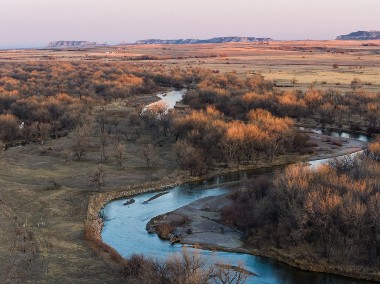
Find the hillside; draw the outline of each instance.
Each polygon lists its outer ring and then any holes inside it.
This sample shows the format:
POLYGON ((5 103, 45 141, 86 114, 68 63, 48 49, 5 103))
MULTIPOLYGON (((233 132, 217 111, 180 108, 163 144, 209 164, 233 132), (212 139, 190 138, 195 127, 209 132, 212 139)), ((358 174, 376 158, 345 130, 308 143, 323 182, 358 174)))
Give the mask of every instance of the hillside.
POLYGON ((379 40, 380 38, 380 31, 356 31, 358 32, 353 32, 349 34, 345 35, 341 35, 336 38, 338 40, 379 40))

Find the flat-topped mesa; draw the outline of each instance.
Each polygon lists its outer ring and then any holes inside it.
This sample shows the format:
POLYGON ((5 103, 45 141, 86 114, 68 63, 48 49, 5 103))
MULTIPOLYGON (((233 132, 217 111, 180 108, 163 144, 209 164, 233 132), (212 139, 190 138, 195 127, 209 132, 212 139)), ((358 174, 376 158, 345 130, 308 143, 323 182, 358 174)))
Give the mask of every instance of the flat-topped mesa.
POLYGON ((356 31, 358 32, 353 32, 349 34, 345 35, 341 35, 336 38, 338 40, 380 40, 380 31, 356 31))
POLYGON ((216 37, 209 39, 174 39, 170 40, 154 39, 149 39, 136 41, 135 44, 199 44, 216 43, 243 42, 261 43, 266 42, 273 41, 271 40, 273 39, 269 38, 243 37, 234 36, 230 37, 216 37))
POLYGON ((93 47, 101 45, 95 42, 85 41, 52 41, 46 46, 49 48, 71 48, 76 47, 80 48, 87 47, 93 47))

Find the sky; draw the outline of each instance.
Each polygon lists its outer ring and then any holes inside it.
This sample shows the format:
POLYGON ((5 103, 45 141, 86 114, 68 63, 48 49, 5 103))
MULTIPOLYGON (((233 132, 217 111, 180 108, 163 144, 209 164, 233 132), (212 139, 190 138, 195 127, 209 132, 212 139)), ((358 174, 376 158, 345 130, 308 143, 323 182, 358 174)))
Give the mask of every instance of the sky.
POLYGON ((380 30, 380 0, 90 0, 0 0, 0 48, 29 47, 42 47, 55 40, 85 40, 114 44, 122 42, 133 42, 140 39, 157 38, 161 39, 194 38, 203 39, 220 36, 239 36, 270 37, 277 40, 334 39, 338 35, 360 30, 380 30))

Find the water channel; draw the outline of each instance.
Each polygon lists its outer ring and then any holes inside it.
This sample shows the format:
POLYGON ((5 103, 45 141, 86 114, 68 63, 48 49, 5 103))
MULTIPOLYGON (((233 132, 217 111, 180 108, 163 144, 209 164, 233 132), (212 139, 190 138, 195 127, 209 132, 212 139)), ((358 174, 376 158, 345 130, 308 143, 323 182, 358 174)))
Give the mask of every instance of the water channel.
MULTIPOLYGON (((157 193, 148 193, 134 196, 135 203, 128 205, 122 205, 127 199, 116 200, 106 205, 102 212, 104 220, 104 226, 101 234, 104 242, 114 248, 124 257, 128 257, 133 254, 144 254, 151 257, 164 259, 174 253, 180 253, 184 247, 180 244, 171 245, 168 241, 164 241, 154 234, 149 234, 146 230, 146 224, 152 218, 179 208, 204 197, 226 194, 230 191, 231 182, 238 182, 243 183, 260 175, 272 175, 276 168, 270 168, 222 175, 196 183, 183 185, 170 189, 168 193, 143 205, 143 202, 157 193)), ((259 276, 248 278, 247 283, 261 284, 265 283, 278 284, 293 284, 302 283, 319 284, 323 283, 346 284, 357 284, 372 283, 329 274, 308 272, 300 270, 271 259, 247 254, 217 251, 197 250, 206 258, 233 264, 243 264, 245 268, 259 276)), ((354 137, 365 142, 369 139, 364 136, 354 137)), ((350 133, 340 133, 339 136, 350 138, 350 133)), ((172 93, 176 100, 180 100, 179 93, 172 93)), ((313 162, 314 166, 324 161, 313 162)), ((193 251, 192 247, 187 249, 189 253, 193 251)))

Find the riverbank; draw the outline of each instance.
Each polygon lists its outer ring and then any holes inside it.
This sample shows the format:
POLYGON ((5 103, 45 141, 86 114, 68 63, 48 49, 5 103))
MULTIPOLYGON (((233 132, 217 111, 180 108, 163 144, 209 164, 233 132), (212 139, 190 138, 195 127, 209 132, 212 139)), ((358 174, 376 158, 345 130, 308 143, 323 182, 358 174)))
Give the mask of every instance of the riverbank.
MULTIPOLYGON (((167 179, 154 182, 149 182, 134 186, 130 186, 116 191, 101 193, 90 197, 88 205, 87 216, 85 223, 85 237, 91 247, 114 266, 115 262, 121 268, 126 265, 126 260, 119 255, 113 248, 102 242, 101 233, 103 225, 103 220, 100 213, 106 204, 118 199, 127 198, 144 193, 160 191, 183 184, 202 180, 216 176, 229 173, 266 167, 271 167, 283 165, 296 162, 307 161, 318 159, 323 159, 353 153, 361 150, 366 144, 356 140, 341 138, 328 139, 327 136, 308 132, 311 137, 311 141, 316 145, 317 153, 313 155, 301 156, 295 155, 292 157, 288 156, 284 159, 276 159, 269 165, 260 163, 253 165, 238 166, 230 168, 221 169, 217 169, 204 176, 198 177, 192 177, 187 175, 179 176, 173 179, 167 179), (331 141, 339 141, 343 144, 339 146, 331 141)), ((210 248, 214 248, 229 250, 226 246, 215 247, 213 244, 210 248)), ((225 239, 221 239, 219 244, 225 244, 225 239)), ((237 235, 233 234, 234 239, 237 240, 237 235)), ((270 256, 276 259, 275 255, 270 256)), ((232 250, 237 249, 237 245, 232 250)), ((204 248, 207 248, 207 243, 204 248)))
MULTIPOLYGON (((234 228, 230 227, 223 223, 222 212, 223 208, 228 207, 233 201, 228 198, 228 194, 219 196, 203 198, 176 210, 153 218, 147 225, 148 232, 157 234, 162 238, 170 241, 197 247, 202 249, 244 253, 267 257, 271 258, 297 268, 308 271, 335 274, 365 280, 380 281, 380 272, 373 269, 369 269, 363 266, 347 265, 335 265, 316 256, 306 253, 302 248, 294 247, 291 251, 284 249, 276 249, 272 247, 253 248, 246 246, 241 238, 242 234, 234 228)), ((348 139, 343 139, 331 141, 319 135, 313 135, 313 142, 319 141, 318 147, 323 147, 323 143, 327 143, 335 145, 339 142, 344 143, 333 154, 327 149, 323 152, 318 154, 318 158, 323 160, 329 157, 335 157, 344 155, 348 155, 361 150, 364 144, 354 140, 348 139)))
POLYGON ((315 272, 334 274, 363 280, 380 281, 380 272, 373 269, 368 269, 362 266, 348 265, 335 265, 308 253, 302 248, 295 247, 290 250, 267 247, 255 248, 249 247, 243 242, 241 232, 223 223, 222 210, 232 202, 228 197, 229 193, 224 195, 204 198, 198 200, 171 212, 158 216, 149 221, 147 225, 148 232, 157 234, 164 239, 199 248, 214 251, 214 250, 249 254, 266 257, 273 259, 299 269, 315 272), (170 228, 170 234, 162 234, 162 228, 170 228))

